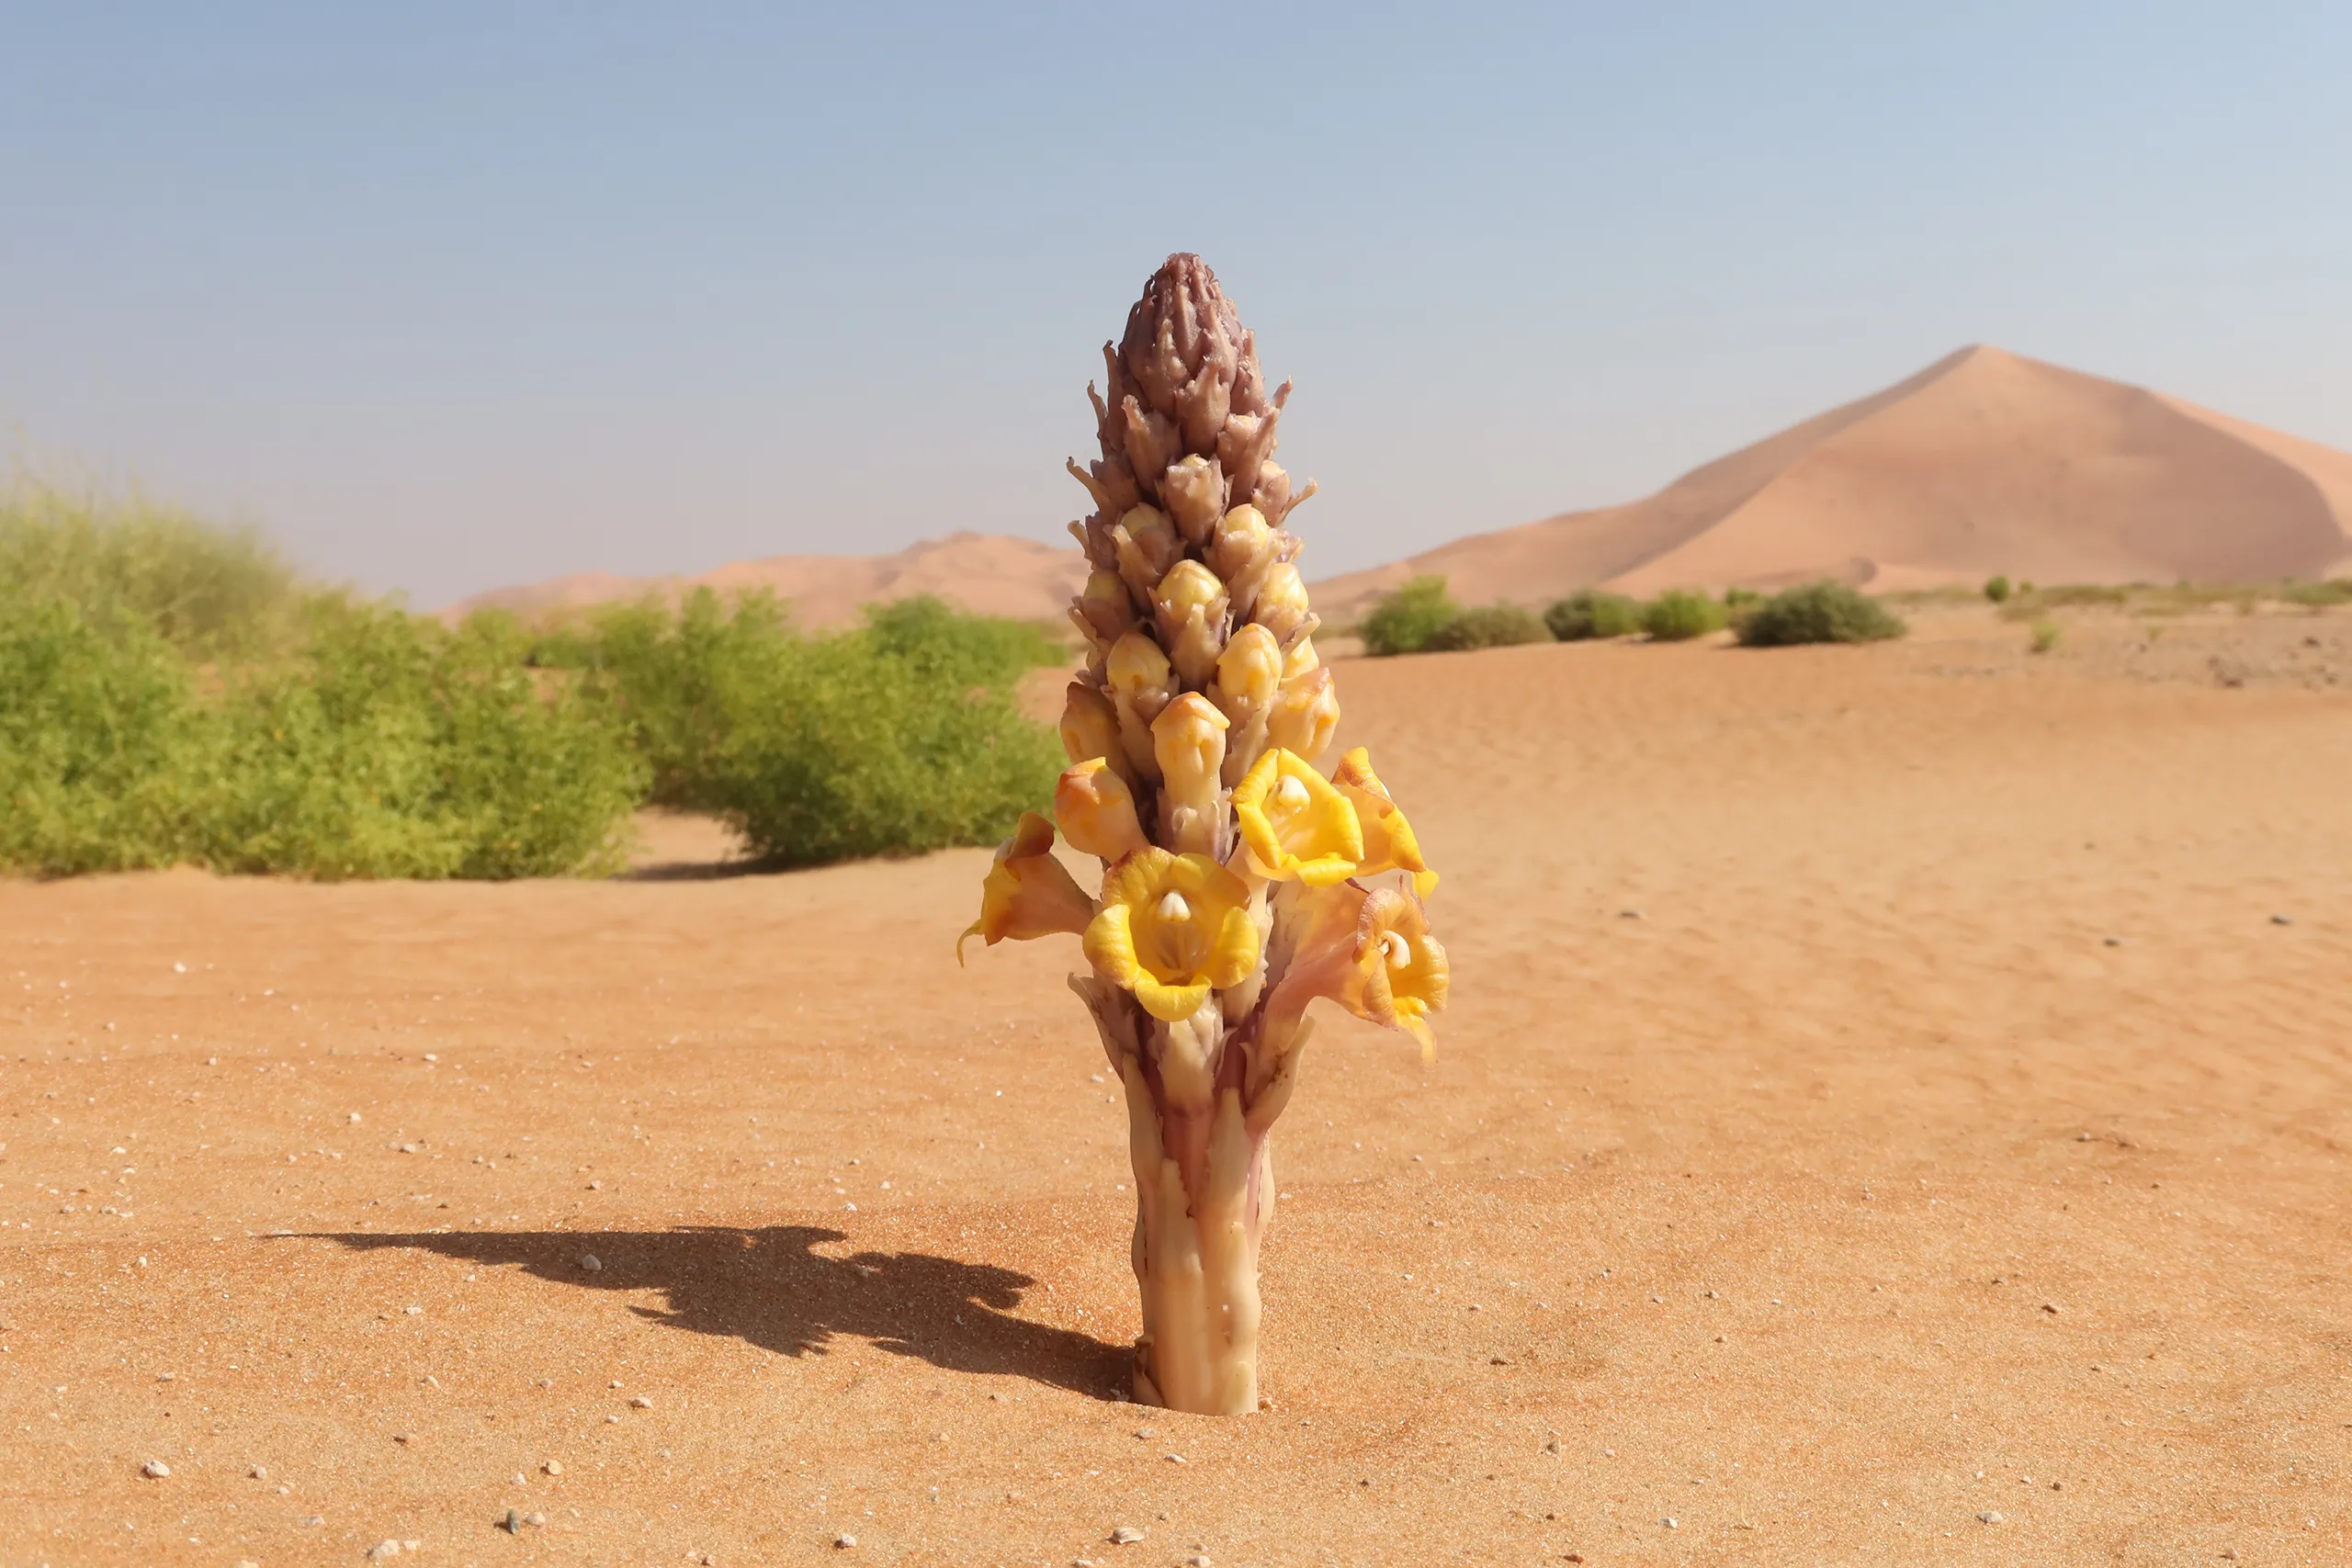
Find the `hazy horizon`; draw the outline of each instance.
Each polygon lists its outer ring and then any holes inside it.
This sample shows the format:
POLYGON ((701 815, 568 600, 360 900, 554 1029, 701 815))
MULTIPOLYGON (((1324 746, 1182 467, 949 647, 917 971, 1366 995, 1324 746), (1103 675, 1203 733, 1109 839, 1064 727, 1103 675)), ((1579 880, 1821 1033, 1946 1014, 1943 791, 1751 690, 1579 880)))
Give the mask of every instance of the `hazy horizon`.
POLYGON ((424 6, 378 16, 257 6, 218 16, 138 6, 84 15, 7 6, 1 86, 0 429, 19 451, 271 530, 311 570, 435 604, 492 586, 581 571, 694 572, 750 556, 884 552, 964 528, 1055 540, 1084 499, 1060 466, 1091 441, 1084 389, 1145 276, 1171 249, 1205 254, 1256 331, 1270 376, 1297 380, 1283 455, 1324 491, 1300 520, 1317 577, 1397 558, 1467 534, 1649 493, 1688 468, 1980 343, 2164 391, 2335 447, 2352 448, 2352 315, 2339 281, 2352 216, 2330 197, 2352 152, 2352 119, 2333 80, 2352 21, 2318 8, 2169 17, 2143 7, 1995 7, 1930 19, 1694 6, 1627 17, 1354 6, 1190 13, 1183 28, 1069 7, 977 19, 924 7, 860 12, 424 6))

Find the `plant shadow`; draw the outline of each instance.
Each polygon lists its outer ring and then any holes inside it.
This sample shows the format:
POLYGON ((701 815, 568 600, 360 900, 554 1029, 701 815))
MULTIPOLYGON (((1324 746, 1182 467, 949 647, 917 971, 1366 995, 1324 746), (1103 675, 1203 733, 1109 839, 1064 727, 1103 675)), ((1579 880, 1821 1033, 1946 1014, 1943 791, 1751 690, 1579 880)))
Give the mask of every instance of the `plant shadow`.
POLYGON ((649 1322, 695 1333, 729 1337, 794 1358, 827 1354, 837 1337, 866 1340, 881 1350, 956 1372, 1013 1375, 1099 1398, 1121 1398, 1132 1355, 1128 1347, 1012 1315, 1034 1279, 1008 1269, 917 1253, 863 1252, 833 1258, 815 1249, 850 1238, 842 1232, 812 1224, 751 1228, 712 1226, 631 1232, 329 1233, 316 1236, 355 1250, 413 1249, 483 1265, 518 1267, 544 1280, 591 1291, 662 1291, 666 1306, 630 1308, 649 1322), (601 1267, 588 1270, 582 1260, 592 1253, 601 1267))

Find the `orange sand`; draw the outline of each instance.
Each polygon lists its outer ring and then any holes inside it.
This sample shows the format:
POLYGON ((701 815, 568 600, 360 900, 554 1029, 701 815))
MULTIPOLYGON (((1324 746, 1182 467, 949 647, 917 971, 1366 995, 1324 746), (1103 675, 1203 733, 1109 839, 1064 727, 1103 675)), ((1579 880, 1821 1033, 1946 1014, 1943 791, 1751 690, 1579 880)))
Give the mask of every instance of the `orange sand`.
MULTIPOLYGON (((1770 1562, 2342 1562, 2352 1557, 2352 617, 2266 618, 2278 655, 2239 687, 2143 658, 2129 623, 2083 623, 2045 660, 1987 613, 1953 612, 1891 648, 1773 651, 1582 645, 1340 665, 1350 741, 1368 742, 1446 876, 1435 906, 1457 973, 1434 1068, 1400 1038, 1328 1020, 1275 1142, 1283 1202, 1266 1249, 1263 1415, 1219 1422, 1114 1404, 1134 1325, 1123 1118, 1081 1011, 1059 984, 1076 944, 1042 942, 951 959, 986 853, 796 874, 510 886, 305 886, 172 874, 0 890, 0 1563, 355 1563, 379 1540, 417 1540, 421 1563, 1095 1563, 1770 1562)), ((673 820, 649 859, 707 858, 714 836, 673 820)), ((2156 651, 2250 634, 2224 620, 2173 626, 2156 651)))

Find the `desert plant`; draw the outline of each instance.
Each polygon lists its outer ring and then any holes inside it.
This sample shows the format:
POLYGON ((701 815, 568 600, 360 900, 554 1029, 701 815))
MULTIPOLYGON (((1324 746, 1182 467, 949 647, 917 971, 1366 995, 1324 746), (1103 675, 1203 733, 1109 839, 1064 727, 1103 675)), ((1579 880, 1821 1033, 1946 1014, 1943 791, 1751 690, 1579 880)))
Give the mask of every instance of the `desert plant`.
POLYGON ((1430 646, 1430 639, 1462 615, 1460 607, 1451 597, 1444 576, 1424 575, 1416 577, 1381 599, 1358 627, 1366 653, 1375 656, 1388 656, 1422 651, 1430 646))
POLYGON ((2011 595, 2012 586, 2008 577, 1997 574, 1987 580, 1984 586, 1983 594, 1986 600, 1996 605, 2005 603, 2011 595))
POLYGON ((99 625, 69 600, 0 605, 0 869, 47 876, 167 865, 184 857, 189 833, 188 783, 203 774, 207 736, 183 658, 141 620, 119 613, 99 625))
MULTIPOLYGON (((1080 933, 1091 973, 1073 979, 1125 1091, 1139 1212, 1131 1253, 1143 1303, 1133 1382, 1138 1400, 1201 1414, 1238 1414, 1257 1409, 1258 1247, 1274 1198, 1267 1136, 1291 1094, 1316 996, 1430 1043, 1427 1016, 1444 1005, 1449 970, 1420 903, 1434 883, 1406 820, 1360 749, 1327 775, 1316 766, 1340 719, 1331 672, 1316 659, 1312 615, 1283 522, 1300 497, 1271 457, 1283 392, 1267 395, 1251 338, 1198 256, 1176 255, 1153 275, 1119 345, 1105 344, 1110 384, 1095 400, 1102 456, 1083 475, 1096 509, 1078 531, 1093 571, 1075 608, 1094 656, 1068 690, 1060 732, 1070 764, 1053 791, 1059 834, 1105 866, 1099 896, 1088 896, 1052 853, 1057 822, 1026 813, 984 879, 980 916, 965 933, 987 942, 1080 933)), ((1442 582, 1408 602, 1424 607, 1443 592, 1442 582)))
POLYGON ((191 789, 196 857, 223 871, 291 873, 328 879, 375 877, 499 879, 611 871, 621 863, 627 818, 643 795, 647 771, 607 706, 570 680, 543 681, 526 663, 526 640, 507 616, 481 615, 454 630, 386 604, 321 594, 305 606, 302 643, 292 656, 232 674, 219 705, 220 748, 213 779, 191 789))
POLYGON ((1904 622, 1873 599, 1846 584, 1826 581, 1783 591, 1747 612, 1739 621, 1736 636, 1741 643, 1754 648, 1821 643, 1857 643, 1899 637, 1906 631, 1904 622))
POLYGON ((1424 646, 1430 651, 1453 651, 1553 641, 1553 637, 1544 619, 1521 605, 1495 604, 1464 610, 1430 636, 1424 646))
POLYGON ((2030 652, 2038 655, 2046 654, 2054 650, 2062 641, 2063 630, 2056 621, 2045 618, 2034 622, 2030 629, 2030 652))
POLYGON ((1654 641, 1684 641, 1722 629, 1729 619, 1723 604, 1701 592, 1669 589, 1641 606, 1640 628, 1654 641))
POLYGON ((1618 637, 1634 635, 1640 630, 1640 605, 1626 596, 1592 590, 1581 590, 1550 605, 1544 615, 1545 624, 1556 640, 1568 641, 1618 637))
POLYGON ((53 485, 22 475, 0 490, 0 600, 23 605, 62 603, 75 606, 87 627, 111 631, 135 623, 198 659, 249 654, 277 644, 294 630, 301 594, 295 572, 272 545, 253 529, 221 527, 133 491, 118 495, 53 485))

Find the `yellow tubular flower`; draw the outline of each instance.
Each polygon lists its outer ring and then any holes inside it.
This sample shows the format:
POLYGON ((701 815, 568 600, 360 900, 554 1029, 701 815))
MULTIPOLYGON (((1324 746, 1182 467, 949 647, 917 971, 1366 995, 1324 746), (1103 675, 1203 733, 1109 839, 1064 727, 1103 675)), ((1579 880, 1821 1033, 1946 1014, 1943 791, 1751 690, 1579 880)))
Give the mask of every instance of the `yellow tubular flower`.
POLYGON ((981 916, 958 937, 958 964, 963 962, 963 943, 978 934, 989 947, 1005 939, 1024 941, 1059 932, 1083 933, 1094 913, 1094 905, 1051 852, 1055 836, 1054 824, 1036 813, 1023 812, 1013 836, 1000 846, 984 883, 981 916))
POLYGON ((1075 848, 1108 862, 1115 861, 1148 841, 1139 822, 1132 792, 1102 756, 1079 762, 1061 774, 1055 794, 1055 818, 1064 838, 1075 848))
POLYGON ((1107 759, 1114 771, 1125 776, 1132 773, 1121 746, 1117 715, 1113 703, 1098 689, 1082 679, 1072 681, 1067 690, 1065 709, 1058 728, 1067 756, 1074 764, 1097 758, 1107 759))
POLYGON ((1442 948, 1430 935, 1426 915, 1417 897, 1389 888, 1368 892, 1352 882, 1306 892, 1292 914, 1289 964, 1265 1002, 1269 1030, 1294 1028, 1310 1000, 1319 996, 1335 1001, 1357 1017, 1409 1033, 1421 1044, 1425 1061, 1433 1056, 1434 1042, 1427 1017, 1443 1009, 1450 982, 1450 964, 1442 948))
POLYGON ((1367 749, 1356 748, 1344 754, 1332 775, 1333 784, 1356 809, 1363 833, 1364 856, 1355 874, 1362 876, 1396 870, 1411 874, 1416 895, 1429 898, 1438 882, 1438 874, 1426 864, 1412 828, 1370 764, 1367 749))
POLYGON ((1304 758, 1276 747, 1260 757, 1232 793, 1237 825, 1257 874, 1275 880, 1303 882, 1311 886, 1326 886, 1353 874, 1363 853, 1363 835, 1354 807, 1304 758))
POLYGON ((1084 931, 1084 950, 1091 964, 1104 979, 1131 991, 1148 1014, 1168 1022, 1180 1022, 1200 1011, 1213 988, 1238 985, 1254 972, 1260 956, 1261 936, 1250 912, 1248 885, 1205 854, 1176 854, 1148 844, 1125 857, 1106 872, 1100 911, 1084 931))
POLYGON ((1353 1002, 1341 998, 1359 1017, 1408 1032, 1421 1044, 1424 1061, 1434 1057, 1434 1040, 1427 1017, 1444 1008, 1450 983, 1450 965, 1442 946, 1430 935, 1427 917, 1418 899, 1384 888, 1369 896, 1360 920, 1356 969, 1362 979, 1353 1002))

